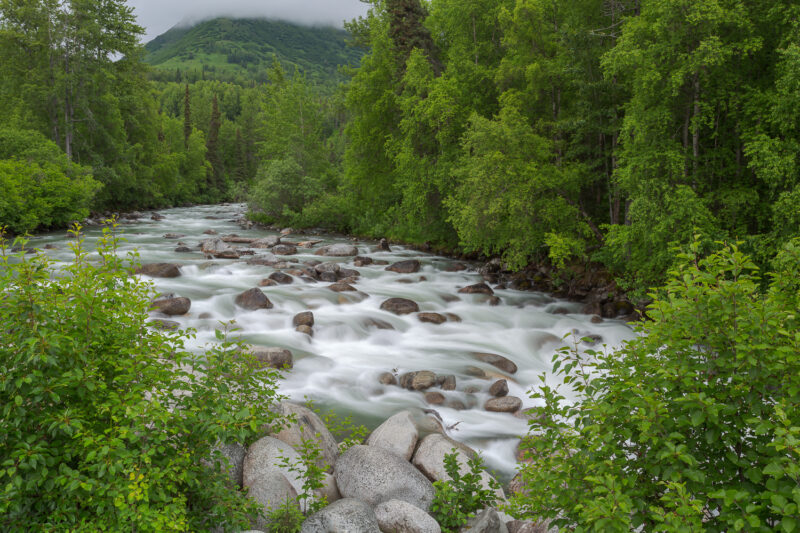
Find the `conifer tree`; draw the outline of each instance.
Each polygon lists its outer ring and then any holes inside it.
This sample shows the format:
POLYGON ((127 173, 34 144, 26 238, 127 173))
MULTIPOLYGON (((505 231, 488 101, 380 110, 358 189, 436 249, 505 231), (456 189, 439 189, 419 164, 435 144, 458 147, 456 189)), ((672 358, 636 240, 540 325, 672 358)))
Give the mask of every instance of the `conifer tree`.
POLYGON ((187 83, 185 88, 184 105, 184 131, 185 147, 188 149, 190 137, 192 132, 191 114, 190 97, 189 85, 187 83))
POLYGON ((207 148, 207 159, 211 165, 208 176, 208 184, 210 192, 218 194, 222 192, 223 188, 223 166, 219 148, 219 136, 221 125, 221 116, 218 104, 218 99, 215 93, 212 102, 212 111, 206 146, 207 148))

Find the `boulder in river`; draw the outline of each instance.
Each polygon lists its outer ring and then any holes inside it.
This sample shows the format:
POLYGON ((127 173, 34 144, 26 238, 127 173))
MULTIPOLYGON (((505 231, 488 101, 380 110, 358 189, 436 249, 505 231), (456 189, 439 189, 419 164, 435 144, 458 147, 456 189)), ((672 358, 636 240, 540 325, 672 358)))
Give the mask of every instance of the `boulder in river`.
POLYGON ((351 533, 382 533, 373 509, 367 504, 357 499, 349 498, 344 498, 333 503, 307 518, 301 526, 301 533, 351 533))
POLYGON ((484 406, 487 411, 495 412, 512 413, 518 412, 522 405, 522 399, 512 396, 506 396, 504 397, 488 399, 484 406))
POLYGON ((294 281, 292 276, 283 272, 273 272, 268 278, 272 280, 279 284, 290 284, 294 281))
POLYGON ((274 433, 274 437, 294 447, 298 447, 302 445, 303 440, 315 440, 323 453, 316 464, 321 467, 331 467, 336 464, 338 456, 338 445, 334 437, 316 413, 304 406, 285 401, 275 405, 274 410, 284 417, 292 415, 296 421, 274 433))
POLYGON ((378 248, 382 251, 387 251, 387 252, 391 251, 388 241, 386 238, 382 238, 379 242, 378 248))
POLYGON ((336 292, 354 292, 358 290, 351 285, 347 283, 343 282, 338 282, 326 287, 330 290, 336 292))
POLYGON ((468 294, 482 294, 493 295, 494 291, 485 283, 477 283, 463 288, 458 291, 459 293, 468 294))
POLYGON ((440 386, 442 390, 451 391, 456 389, 456 377, 453 375, 446 375, 437 377, 437 382, 440 386))
POLYGON ((265 294, 258 288, 252 288, 238 295, 235 300, 236 305, 249 310, 266 309, 271 309, 273 305, 265 294))
POLYGON ((295 327, 303 325, 313 327, 315 322, 313 312, 309 311, 305 311, 295 315, 293 318, 293 324, 295 327))
POLYGON ((441 393, 437 391, 430 391, 425 393, 424 398, 426 402, 431 405, 443 405, 445 402, 445 396, 441 393))
POLYGON ((397 385, 397 380, 394 374, 390 372, 383 372, 378 376, 378 380, 380 384, 387 385, 397 385))
POLYGON ((163 236, 166 239, 174 240, 179 239, 186 236, 185 234, 168 233, 163 236))
POLYGON ((367 439, 366 444, 392 452, 408 460, 411 459, 419 437, 419 432, 411 417, 410 411, 402 411, 389 418, 374 430, 367 439))
POLYGON ((177 253, 190 253, 194 250, 186 246, 178 246, 173 250, 177 253))
POLYGON ((355 498, 373 506, 394 499, 405 501, 425 511, 429 508, 434 496, 434 490, 430 481, 402 457, 394 453, 373 446, 355 445, 342 454, 336 464, 335 475, 340 492, 344 498, 355 498))
POLYGON ((216 238, 214 239, 208 239, 201 242, 201 251, 207 256, 211 256, 216 258, 233 259, 239 258, 239 253, 236 249, 225 242, 221 239, 216 238))
POLYGON ((271 279, 267 278, 260 280, 259 284, 259 287, 264 287, 277 286, 278 284, 277 282, 271 279))
POLYGON ((477 352, 473 354, 478 359, 510 374, 516 373, 518 369, 516 364, 509 359, 500 355, 488 353, 477 352))
POLYGON ((328 273, 332 273, 336 276, 339 272, 342 266, 338 263, 332 262, 322 262, 324 263, 319 263, 314 266, 314 270, 317 274, 328 273))
POLYGON ((135 270, 136 274, 145 275, 145 276, 163 278, 173 278, 181 276, 179 265, 172 263, 151 263, 149 264, 143 264, 135 270))
POLYGON ((407 389, 417 391, 422 391, 434 386, 437 380, 436 375, 430 371, 422 370, 424 371, 410 372, 406 373, 400 376, 399 381, 400 386, 407 389))
POLYGON ((289 368, 293 368, 293 356, 291 351, 287 349, 279 347, 265 347, 248 345, 247 350, 259 364, 263 367, 269 367, 278 369, 289 368))
POLYGON ((191 301, 189 298, 181 297, 162 297, 154 300, 151 305, 151 309, 155 309, 164 314, 172 316, 187 314, 191 306, 191 301))
POLYGON ((353 261, 354 266, 359 267, 367 266, 372 264, 373 263, 373 259, 369 257, 361 256, 356 256, 353 261))
POLYGON ((291 244, 279 244, 272 247, 272 252, 277 255, 293 255, 297 253, 297 249, 295 245, 291 244))
POLYGON ((336 243, 336 244, 325 246, 316 251, 314 255, 321 255, 331 257, 341 257, 358 256, 358 248, 355 246, 343 243, 336 243))
POLYGON ((376 506, 374 512, 382 532, 405 533, 441 533, 441 529, 438 523, 428 514, 424 511, 406 502, 398 500, 389 500, 376 506))
POLYGON ((248 245, 252 248, 262 249, 267 248, 271 248, 279 244, 280 244, 280 237, 274 235, 254 240, 248 245))
POLYGON ((426 312, 422 312, 417 314, 417 318, 424 323, 430 323, 434 324, 439 325, 447 321, 447 317, 441 314, 437 313, 426 312))
POLYGON ((489 390, 490 395, 497 397, 503 397, 507 395, 509 391, 508 387, 507 380, 501 379, 492 384, 489 390))
POLYGON ((402 315, 419 312, 419 307, 417 303, 411 300, 403 298, 390 298, 382 303, 380 307, 383 310, 388 311, 397 315, 402 315))
POLYGON ((417 260, 406 260, 397 262, 385 268, 386 271, 391 271, 404 274, 417 273, 420 269, 420 262, 417 260))
POLYGON ((300 325, 295 328, 296 332, 302 333, 310 337, 314 336, 313 335, 313 330, 311 326, 305 325, 300 325))

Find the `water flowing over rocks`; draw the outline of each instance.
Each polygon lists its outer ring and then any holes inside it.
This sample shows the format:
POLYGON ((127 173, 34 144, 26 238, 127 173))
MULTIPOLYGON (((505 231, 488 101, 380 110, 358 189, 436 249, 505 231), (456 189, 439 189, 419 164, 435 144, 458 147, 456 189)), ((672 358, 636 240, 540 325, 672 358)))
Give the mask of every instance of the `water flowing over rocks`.
POLYGON ((138 274, 156 278, 175 278, 180 276, 181 274, 179 265, 172 263, 153 263, 149 264, 143 264, 134 271, 138 274))
POLYGON ((181 297, 162 297, 154 300, 151 305, 151 309, 156 310, 164 314, 172 316, 183 315, 189 312, 191 305, 191 301, 189 298, 181 297))
POLYGON ((358 247, 341 243, 328 246, 324 246, 316 251, 314 255, 319 255, 331 257, 339 257, 358 256, 358 247))
POLYGON ((393 264, 385 268, 385 270, 405 274, 415 273, 419 271, 421 266, 419 260, 405 260, 393 264))
POLYGON ((403 315, 419 312, 419 307, 417 303, 411 300, 403 298, 392 298, 381 303, 381 309, 388 311, 397 315, 403 315))
POLYGON ((258 288, 252 288, 238 295, 235 300, 236 305, 245 309, 251 310, 266 309, 271 309, 273 305, 266 295, 258 288))
POLYGON ((200 242, 201 252, 209 257, 228 259, 238 259, 240 255, 237 249, 220 239, 216 238, 214 239, 208 239, 200 242))

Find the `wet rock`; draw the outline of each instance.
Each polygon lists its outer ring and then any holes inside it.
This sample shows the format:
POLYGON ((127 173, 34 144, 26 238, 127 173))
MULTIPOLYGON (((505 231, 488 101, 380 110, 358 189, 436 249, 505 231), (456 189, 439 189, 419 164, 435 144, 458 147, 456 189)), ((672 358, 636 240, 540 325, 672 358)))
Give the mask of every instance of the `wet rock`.
POLYGON ((313 312, 309 311, 305 311, 297 314, 293 317, 293 326, 299 326, 303 325, 311 327, 315 326, 314 325, 314 317, 313 312))
POLYGON ((509 391, 508 387, 507 380, 504 379, 496 381, 490 388, 489 391, 490 395, 497 397, 502 397, 507 396, 509 391))
POLYGON ((336 292, 354 292, 358 290, 350 284, 343 282, 338 282, 326 287, 330 290, 336 292))
POLYGON ((271 248, 279 244, 280 244, 280 236, 269 236, 263 238, 257 239, 253 241, 249 244, 251 248, 262 249, 271 248))
POLYGON ((596 324, 604 322, 603 318, 601 316, 595 315, 590 318, 591 323, 596 324))
POLYGON ((499 398, 492 398, 487 401, 484 406, 485 410, 493 412, 513 413, 519 410, 522 406, 522 399, 512 396, 506 396, 499 398))
POLYGON ((258 283, 259 287, 265 287, 276 286, 279 284, 275 281, 267 278, 268 279, 263 279, 258 283))
POLYGON ((151 220, 155 221, 159 221, 164 220, 165 217, 162 215, 158 213, 153 213, 151 216, 151 220))
POLYGON ((292 228, 285 228, 280 231, 280 233, 283 237, 284 236, 294 233, 294 229, 292 228))
POLYGON ((291 351, 285 348, 275 347, 247 346, 247 352, 251 354, 256 361, 263 367, 269 367, 278 369, 289 368, 293 368, 293 356, 291 351))
POLYGON ((238 295, 235 300, 236 305, 249 310, 266 309, 271 309, 273 305, 264 293, 258 288, 252 288, 238 295))
POLYGON ((198 315, 199 320, 200 319, 212 319, 213 317, 213 315, 211 313, 205 312, 198 315))
POLYGON ((407 461, 411 459, 419 437, 419 432, 411 417, 410 411, 401 411, 386 420, 372 432, 366 441, 366 445, 380 448, 404 457, 407 461))
POLYGON ((211 256, 216 258, 235 259, 239 258, 239 254, 236 249, 220 239, 209 239, 201 242, 201 251, 207 256, 211 256))
POLYGON ((480 352, 472 354, 478 359, 510 374, 516 373, 518 369, 516 364, 508 358, 496 354, 486 353, 478 353, 480 352))
POLYGON ((173 250, 177 253, 191 253, 193 250, 191 248, 184 246, 178 246, 173 250))
POLYGON ((331 257, 339 257, 358 256, 358 248, 355 246, 342 243, 337 243, 329 246, 325 246, 316 251, 314 255, 321 255, 331 257))
POLYGON ((181 297, 168 297, 164 298, 159 298, 154 300, 151 305, 151 309, 157 310, 162 313, 172 316, 183 315, 187 313, 191 307, 191 301, 189 298, 181 297))
POLYGON ((211 236, 218 235, 218 231, 212 229, 208 229, 204 231, 203 234, 208 235, 213 235, 211 236))
POLYGON ((444 376, 439 376, 437 380, 438 384, 440 385, 441 389, 447 391, 451 391, 456 389, 456 377, 453 375, 446 375, 444 376))
POLYGON ((317 264, 313 268, 317 274, 329 273, 333 273, 335 275, 339 273, 341 266, 339 263, 331 262, 325 262, 317 264))
POLYGON ((431 405, 441 405, 445 403, 445 397, 442 393, 435 391, 432 391, 425 393, 424 398, 426 402, 431 405))
POLYGON ((480 512, 475 516, 469 519, 466 525, 461 529, 461 533, 509 533, 507 528, 495 509, 491 508, 487 508, 480 512))
POLYGON ((285 416, 293 416, 295 422, 273 434, 274 437, 296 448, 301 446, 304 440, 314 440, 319 446, 322 452, 321 456, 317 461, 317 465, 321 467, 333 467, 337 461, 339 453, 338 446, 334 437, 316 413, 304 406, 285 401, 275 405, 275 411, 279 414, 285 416))
MULTIPOLYGON (((466 375, 477 378, 482 379, 490 379, 486 372, 482 369, 478 367, 470 365, 466 367, 464 371, 466 375)), ((476 392, 478 391, 473 391, 476 392)))
POLYGON ((163 238, 173 240, 182 238, 186 236, 185 234, 168 233, 163 236, 163 238))
POLYGON ((320 240, 306 240, 308 241, 303 241, 299 242, 297 246, 301 248, 309 249, 323 241, 320 240))
POLYGON ((246 237, 242 237, 238 235, 234 234, 230 234, 222 237, 222 241, 227 243, 250 244, 256 240, 255 238, 246 237))
POLYGON ((179 265, 172 263, 152 263, 148 264, 144 264, 135 270, 136 274, 145 275, 145 276, 163 278, 173 278, 181 276, 180 272, 179 265))
POLYGON ((334 283, 338 281, 338 276, 336 273, 330 272, 321 272, 323 273, 319 273, 317 277, 318 277, 320 281, 334 283))
POLYGON ((301 527, 301 533, 357 533, 381 533, 375 514, 370 505, 356 499, 344 498, 322 509, 305 520, 301 527))
POLYGON ((394 374, 388 372, 384 372, 379 375, 378 380, 380 384, 387 385, 397 385, 397 380, 394 374))
POLYGON ((313 330, 311 326, 304 325, 300 325, 295 328, 296 332, 302 333, 310 337, 313 337, 313 330))
POLYGON ((273 272, 268 278, 272 280, 279 284, 291 284, 294 280, 292 276, 288 274, 281 272, 273 272))
POLYGON ((421 266, 419 260, 406 260, 404 261, 397 262, 385 268, 386 271, 392 271, 397 273, 406 274, 415 273, 419 271, 421 266))
POLYGON ((389 244, 387 239, 383 238, 379 241, 378 249, 382 251, 387 251, 387 252, 391 251, 389 244))
POLYGON ((389 265, 389 262, 384 260, 374 260, 373 263, 374 265, 379 266, 384 266, 389 265))
POLYGON ((445 313, 445 315, 449 321, 454 322, 460 323, 462 321, 461 317, 453 313, 445 313))
POLYGON ((465 387, 464 392, 468 394, 475 394, 479 392, 480 392, 481 388, 477 386, 473 385, 472 385, 465 387))
POLYGON ((339 271, 340 278, 357 278, 361 276, 360 272, 356 270, 342 267, 339 271))
POLYGON ((491 306, 496 306, 501 305, 502 301, 499 297, 495 296, 491 296, 487 301, 491 306))
POLYGON ((400 376, 399 381, 400 386, 409 390, 420 391, 433 387, 436 383, 436 376, 433 372, 424 370, 425 371, 409 372, 400 376))
POLYGON ((49 243, 44 246, 44 249, 49 250, 53 250, 58 249, 58 246, 53 244, 52 244, 49 243))
POLYGON ((379 524, 381 531, 393 533, 441 533, 441 529, 438 523, 428 514, 424 511, 406 502, 398 500, 389 500, 378 505, 375 509, 375 515, 379 524))
POLYGON ((404 315, 412 313, 419 312, 419 305, 411 300, 403 298, 392 298, 383 302, 380 307, 383 310, 399 315, 404 315))
POLYGON ((436 313, 423 312, 417 314, 417 318, 424 323, 430 323, 438 325, 443 323, 447 321, 447 318, 443 315, 436 313))
POLYGON ((365 327, 373 327, 377 329, 386 330, 393 330, 395 329, 393 325, 385 321, 378 319, 372 318, 368 318, 362 322, 365 327))
POLYGON ((264 254, 260 254, 249 259, 245 262, 249 265, 269 266, 275 268, 281 268, 281 263, 275 255, 271 253, 266 253, 264 254))
POLYGON ((372 264, 373 262, 372 258, 361 256, 356 256, 354 259, 354 266, 359 267, 367 266, 372 264))
POLYGON ((449 265, 445 268, 446 273, 447 272, 458 272, 462 271, 467 270, 468 267, 462 263, 454 263, 449 265))
POLYGON ((456 399, 451 399, 453 400, 448 401, 446 405, 451 408, 457 410, 464 410, 466 409, 466 405, 461 401, 456 399))
POLYGON ((148 321, 147 324, 152 327, 156 329, 167 331, 179 329, 181 323, 174 321, 156 318, 148 321))
POLYGON ((458 291, 459 293, 466 294, 480 294, 493 295, 494 293, 492 289, 485 283, 478 283, 463 288, 458 291))
POLYGON ((272 252, 277 255, 293 255, 297 253, 297 246, 290 244, 279 244, 272 247, 272 252))
POLYGON ((355 498, 373 506, 394 499, 404 501, 424 510, 428 509, 433 499, 434 490, 430 481, 400 455, 372 446, 356 445, 347 450, 338 460, 335 469, 335 477, 341 494, 346 498, 355 498))

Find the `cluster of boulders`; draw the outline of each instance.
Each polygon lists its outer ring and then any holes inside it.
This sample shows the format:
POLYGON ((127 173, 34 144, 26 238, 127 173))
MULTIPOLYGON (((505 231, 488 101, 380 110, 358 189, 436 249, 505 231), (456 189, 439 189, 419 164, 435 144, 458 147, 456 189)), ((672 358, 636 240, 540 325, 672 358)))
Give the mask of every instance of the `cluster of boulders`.
MULTIPOLYGON (((307 517, 302 526, 302 533, 440 533, 441 527, 429 513, 435 491, 432 482, 451 479, 445 470, 445 455, 455 453, 462 473, 469 472, 468 461, 477 453, 467 446, 448 437, 440 423, 432 417, 405 411, 395 414, 373 431, 363 444, 356 444, 340 453, 339 445, 317 414, 303 406, 283 401, 275 407, 278 414, 293 417, 293 423, 278 428, 246 448, 237 444, 220 446, 219 450, 228 460, 231 466, 229 473, 232 484, 244 490, 262 506, 264 512, 253 519, 253 527, 265 530, 269 525, 267 513, 290 501, 300 506, 297 496, 303 493, 303 468, 289 469, 284 463, 299 464, 298 448, 305 440, 314 439, 322 453, 317 465, 325 470, 322 487, 309 495, 311 501, 325 497, 328 505, 307 517)), ((461 531, 473 533, 544 533, 548 529, 540 524, 516 521, 494 508, 487 508, 479 512, 461 531)), ((494 490, 499 504, 505 502, 505 494, 490 474, 483 471, 480 483, 484 488, 494 490)))

